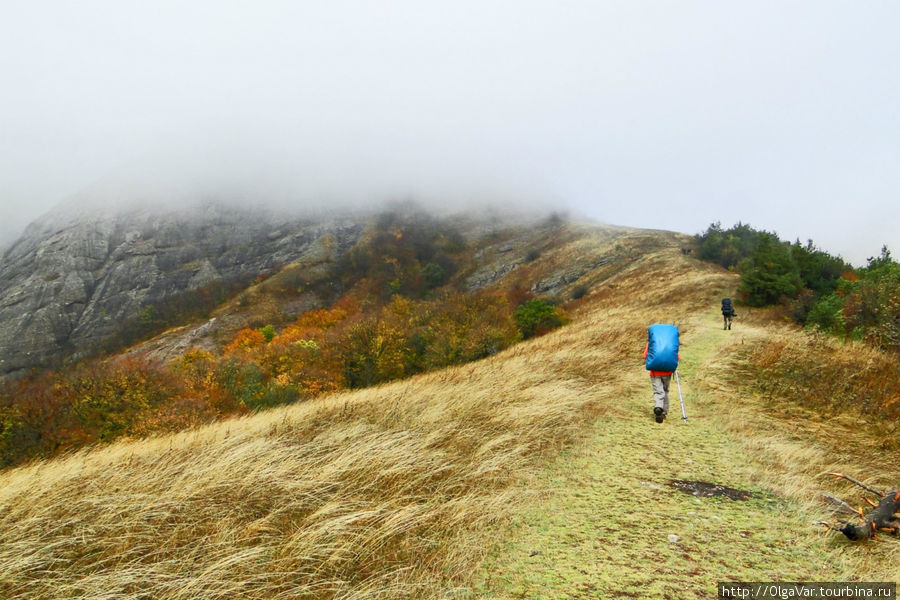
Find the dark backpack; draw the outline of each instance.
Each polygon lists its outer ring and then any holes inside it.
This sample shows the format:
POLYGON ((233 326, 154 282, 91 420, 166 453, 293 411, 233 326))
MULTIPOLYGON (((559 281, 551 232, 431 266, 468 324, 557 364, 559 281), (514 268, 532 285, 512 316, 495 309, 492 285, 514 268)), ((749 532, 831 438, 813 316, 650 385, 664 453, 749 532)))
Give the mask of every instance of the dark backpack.
POLYGON ((734 316, 734 311, 732 306, 732 302, 730 298, 723 298, 722 301, 722 314, 728 316, 734 316))

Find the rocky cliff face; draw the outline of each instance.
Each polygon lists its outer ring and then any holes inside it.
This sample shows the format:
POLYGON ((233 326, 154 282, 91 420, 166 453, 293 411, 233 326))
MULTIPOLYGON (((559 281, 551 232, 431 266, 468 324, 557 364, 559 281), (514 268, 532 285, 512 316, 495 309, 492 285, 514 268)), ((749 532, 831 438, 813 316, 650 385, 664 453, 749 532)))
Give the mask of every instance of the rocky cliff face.
POLYGON ((296 260, 312 249, 326 247, 338 255, 353 245, 363 229, 362 219, 288 217, 266 211, 229 208, 212 204, 160 211, 135 209, 88 215, 71 210, 54 212, 32 224, 15 244, 7 250, 0 263, 0 378, 15 375, 34 367, 51 366, 66 357, 95 350, 119 330, 121 324, 166 299, 213 284, 250 278, 296 260))
MULTIPOLYGON (((345 254, 359 241, 376 212, 357 211, 343 216, 291 212, 287 209, 240 208, 220 203, 189 203, 177 208, 173 203, 151 209, 134 207, 104 210, 95 195, 91 204, 80 203, 59 209, 34 222, 0 259, 0 380, 21 375, 34 368, 58 366, 62 361, 137 342, 169 326, 172 332, 150 349, 163 359, 241 320, 241 315, 226 314, 215 320, 199 319, 205 311, 185 311, 186 303, 200 300, 211 289, 219 291, 206 310, 222 300, 222 290, 236 292, 262 273, 275 273, 292 262, 300 269, 316 269, 345 254), (146 318, 151 325, 144 329, 132 327, 146 318), (182 321, 187 327, 170 327, 182 321), (170 312, 156 314, 161 307, 170 312)), ((488 210, 447 217, 447 223, 468 241, 472 259, 460 274, 462 288, 472 290, 495 286, 528 290, 535 294, 567 298, 577 284, 585 288, 605 278, 606 266, 626 261, 628 229, 594 225, 579 227, 565 225, 560 219, 488 210)), ((303 298, 304 311, 318 299, 303 298)))

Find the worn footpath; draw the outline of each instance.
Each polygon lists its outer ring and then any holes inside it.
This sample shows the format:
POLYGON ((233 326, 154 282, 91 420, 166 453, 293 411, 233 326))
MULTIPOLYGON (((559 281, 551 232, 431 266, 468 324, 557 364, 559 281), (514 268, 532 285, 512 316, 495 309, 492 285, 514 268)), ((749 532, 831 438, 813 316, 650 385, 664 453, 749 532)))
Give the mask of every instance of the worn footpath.
POLYGON ((833 556, 840 551, 832 540, 814 526, 804 507, 782 494, 746 444, 766 417, 751 403, 715 383, 727 347, 766 332, 749 326, 723 332, 716 315, 696 321, 683 339, 679 371, 688 420, 683 422, 675 378, 670 389, 671 413, 662 425, 653 420, 651 390, 639 356, 632 372, 605 374, 628 391, 617 405, 596 422, 590 435, 538 478, 543 500, 517 515, 506 542, 500 543, 484 566, 474 596, 488 598, 715 598, 717 581, 834 581, 847 576, 833 556), (742 413, 755 416, 741 432, 742 413), (731 496, 715 494, 724 490, 706 484, 732 488, 731 496))

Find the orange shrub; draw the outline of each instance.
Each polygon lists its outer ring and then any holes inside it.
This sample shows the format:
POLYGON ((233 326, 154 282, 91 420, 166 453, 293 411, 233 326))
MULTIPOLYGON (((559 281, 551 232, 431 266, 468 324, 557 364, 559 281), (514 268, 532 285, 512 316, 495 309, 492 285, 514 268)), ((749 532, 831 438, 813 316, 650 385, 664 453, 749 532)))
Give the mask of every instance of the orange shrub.
POLYGON ((237 332, 233 341, 224 348, 225 355, 236 353, 247 352, 265 345, 266 341, 264 336, 259 330, 246 328, 237 332))

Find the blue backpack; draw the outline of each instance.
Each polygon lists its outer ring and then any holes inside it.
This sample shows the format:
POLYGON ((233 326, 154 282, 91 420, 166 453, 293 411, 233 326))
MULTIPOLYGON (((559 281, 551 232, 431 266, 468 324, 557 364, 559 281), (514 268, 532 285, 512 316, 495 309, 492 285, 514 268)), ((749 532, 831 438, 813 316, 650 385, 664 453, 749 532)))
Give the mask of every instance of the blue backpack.
POLYGON ((678 365, 679 335, 678 329, 675 325, 665 324, 653 324, 648 329, 648 348, 646 360, 646 370, 674 372, 678 365))

